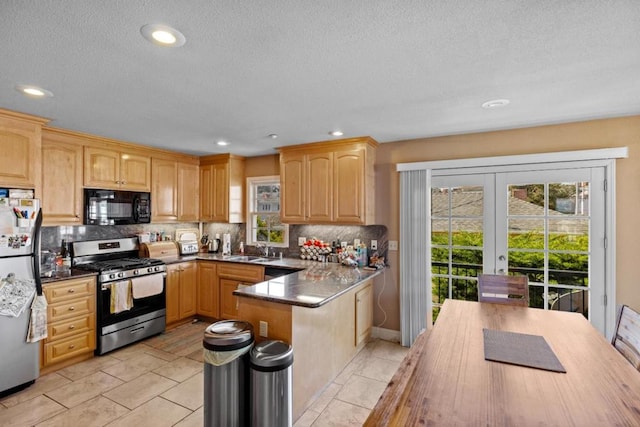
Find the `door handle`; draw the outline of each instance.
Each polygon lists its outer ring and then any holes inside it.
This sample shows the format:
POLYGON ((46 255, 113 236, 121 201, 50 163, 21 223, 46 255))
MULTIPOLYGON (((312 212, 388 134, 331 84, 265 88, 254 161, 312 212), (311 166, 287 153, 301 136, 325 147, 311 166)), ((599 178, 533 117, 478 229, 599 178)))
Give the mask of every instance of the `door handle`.
POLYGON ((507 258, 503 255, 500 255, 498 258, 499 261, 505 261, 506 259, 507 258))

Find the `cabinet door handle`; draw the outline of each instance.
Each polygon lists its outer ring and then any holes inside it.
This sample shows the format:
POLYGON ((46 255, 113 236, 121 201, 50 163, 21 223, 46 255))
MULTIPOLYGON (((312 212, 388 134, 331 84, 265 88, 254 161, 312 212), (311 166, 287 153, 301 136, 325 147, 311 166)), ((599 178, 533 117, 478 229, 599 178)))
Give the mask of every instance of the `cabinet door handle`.
POLYGON ((69 347, 69 349, 74 349, 75 347, 75 345, 74 344, 70 344, 69 347))
POLYGON ((75 308, 76 307, 72 306, 67 310, 72 311, 76 310, 75 309, 75 308))
POLYGON ((68 293, 73 293, 75 292, 75 288, 70 288, 69 290, 68 288, 68 293))
POLYGON ((75 325, 74 324, 70 324, 72 325, 69 325, 69 329, 71 330, 75 329, 75 325))

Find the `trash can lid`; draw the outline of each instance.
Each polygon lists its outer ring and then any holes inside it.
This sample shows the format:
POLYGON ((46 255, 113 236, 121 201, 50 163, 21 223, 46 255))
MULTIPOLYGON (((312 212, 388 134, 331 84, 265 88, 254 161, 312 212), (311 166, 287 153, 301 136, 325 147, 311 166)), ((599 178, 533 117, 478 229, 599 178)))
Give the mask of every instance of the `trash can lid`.
POLYGON ((249 322, 237 320, 225 320, 209 325, 205 331, 203 341, 203 347, 209 350, 224 351, 230 351, 245 347, 253 343, 253 327, 249 322))
POLYGON ((251 366, 262 371, 271 371, 280 370, 292 365, 293 361, 293 351, 291 345, 288 344, 282 341, 274 340, 269 340, 258 343, 251 349, 250 356, 250 362, 251 366))

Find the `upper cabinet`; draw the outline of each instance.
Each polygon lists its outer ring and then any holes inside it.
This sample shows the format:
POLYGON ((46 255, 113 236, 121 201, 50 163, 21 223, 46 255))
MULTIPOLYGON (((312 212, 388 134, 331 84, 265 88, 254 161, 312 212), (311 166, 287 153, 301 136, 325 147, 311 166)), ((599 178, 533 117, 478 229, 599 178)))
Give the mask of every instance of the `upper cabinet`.
POLYGON ((42 133, 42 158, 47 160, 42 162, 42 187, 41 202, 44 225, 67 225, 82 224, 83 190, 82 192, 83 150, 82 140, 64 131, 45 128, 42 133))
POLYGON ((166 222, 177 221, 178 217, 178 190, 177 186, 178 174, 178 163, 172 160, 156 159, 152 159, 152 210, 152 222, 166 222))
POLYGON ((84 148, 84 187, 112 189, 119 189, 137 191, 151 191, 151 157, 147 155, 134 153, 117 149, 88 146, 84 148))
POLYGON ((282 221, 288 223, 339 224, 351 224, 366 225, 374 223, 375 186, 374 175, 375 150, 378 143, 370 137, 362 137, 284 147, 280 147, 281 211, 282 221))
POLYGON ((198 165, 194 157, 193 164, 171 159, 153 158, 152 163, 152 222, 198 221, 198 165))
POLYGON ((244 222, 244 190, 245 158, 228 154, 206 156, 200 158, 200 221, 238 223, 244 222))
POLYGON ((36 196, 39 197, 41 174, 40 166, 41 158, 41 130, 43 125, 47 123, 47 120, 28 115, 0 109, 0 152, 0 186, 5 187, 30 188, 36 190, 36 196))
POLYGON ((179 162, 178 165, 178 221, 193 222, 198 221, 199 215, 199 169, 198 164, 192 164, 179 162))

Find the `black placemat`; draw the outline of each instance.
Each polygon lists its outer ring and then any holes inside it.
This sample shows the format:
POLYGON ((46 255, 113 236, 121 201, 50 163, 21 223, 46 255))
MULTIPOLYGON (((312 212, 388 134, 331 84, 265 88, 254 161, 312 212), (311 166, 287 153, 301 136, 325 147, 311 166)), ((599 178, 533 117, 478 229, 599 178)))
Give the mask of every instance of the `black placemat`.
POLYGON ((487 329, 483 329, 484 339, 484 354, 485 360, 495 361, 557 372, 566 373, 566 371, 546 341, 542 336, 487 329))

